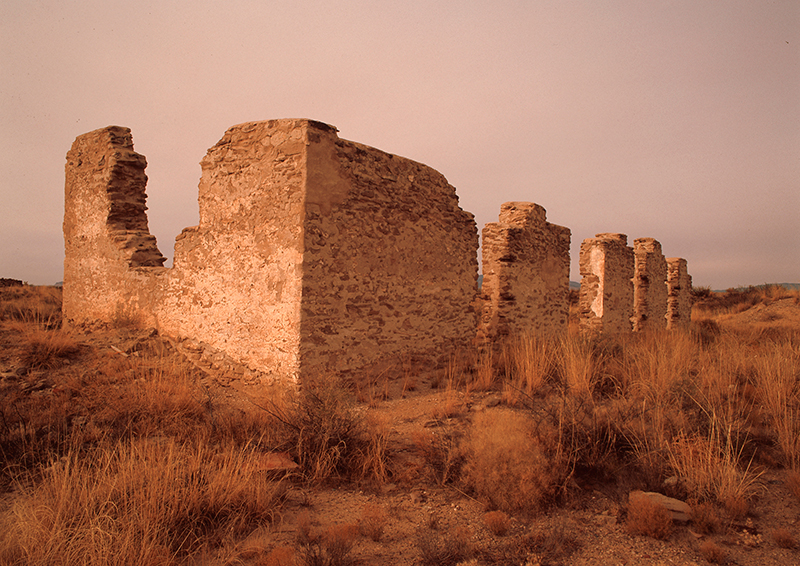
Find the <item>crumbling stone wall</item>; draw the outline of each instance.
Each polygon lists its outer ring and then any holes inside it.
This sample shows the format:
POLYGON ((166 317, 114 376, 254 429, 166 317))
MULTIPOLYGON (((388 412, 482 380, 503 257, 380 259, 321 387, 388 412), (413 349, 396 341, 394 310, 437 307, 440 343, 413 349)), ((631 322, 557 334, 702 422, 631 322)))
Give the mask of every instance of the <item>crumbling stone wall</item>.
POLYGON ((667 311, 667 263, 662 253, 661 243, 652 238, 636 238, 634 242, 635 275, 633 280, 634 286, 634 312, 632 320, 633 330, 638 331, 664 329, 667 323, 666 315, 667 311))
POLYGON ((111 321, 120 309, 133 314, 217 366, 236 364, 252 374, 295 379, 311 378, 324 372, 349 373, 361 371, 397 356, 441 357, 451 348, 465 345, 474 335, 476 313, 469 308, 477 287, 477 231, 472 215, 460 209, 454 188, 437 172, 421 164, 338 138, 332 126, 307 120, 278 120, 242 124, 229 129, 201 162, 198 226, 188 228, 176 239, 174 266, 167 270, 147 229, 144 202, 144 157, 134 153, 129 129, 110 127, 78 137, 68 156, 66 181, 64 315, 68 322, 86 324, 111 321))
POLYGON ((667 258, 668 271, 667 278, 668 295, 667 310, 667 327, 671 329, 688 325, 691 320, 692 299, 691 295, 692 285, 692 279, 688 272, 687 261, 682 258, 667 258))
POLYGON ((144 323, 154 323, 155 289, 162 281, 164 258, 157 247, 155 238, 149 234, 146 213, 145 176, 146 159, 134 151, 130 129, 113 126, 79 136, 68 153, 66 166, 64 231, 65 249, 63 308, 68 319, 76 323, 91 324, 101 321, 119 320, 124 317, 141 318, 144 323))
POLYGON ((482 252, 483 280, 481 291, 482 312, 478 329, 478 342, 482 343, 509 335, 530 332, 554 333, 566 331, 569 311, 569 250, 571 234, 570 229, 547 222, 545 209, 537 204, 526 202, 507 202, 502 205, 498 223, 488 223, 483 229, 482 252))
POLYGON ((633 298, 634 252, 627 244, 626 234, 608 233, 600 233, 594 238, 585 239, 581 244, 579 262, 580 272, 582 276, 579 303, 579 322, 583 331, 594 333, 611 333, 628 332, 632 330, 631 318, 633 314, 633 298))
POLYGON ((347 373, 373 364, 378 360, 414 354, 435 358, 452 349, 467 346, 475 334, 476 313, 470 305, 477 291, 477 228, 472 215, 460 209, 455 190, 441 174, 425 165, 336 137, 334 130, 316 130, 307 150, 307 172, 304 267, 301 315, 301 368, 304 373, 317 373, 331 367, 347 373))

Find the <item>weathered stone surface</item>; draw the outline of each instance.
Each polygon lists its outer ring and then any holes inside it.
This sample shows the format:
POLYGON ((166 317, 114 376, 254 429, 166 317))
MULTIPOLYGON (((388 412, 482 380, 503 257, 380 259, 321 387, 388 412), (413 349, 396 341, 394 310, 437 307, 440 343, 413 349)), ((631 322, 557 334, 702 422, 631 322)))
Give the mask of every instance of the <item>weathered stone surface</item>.
POLYGON ((483 230, 482 263, 484 276, 481 291, 482 310, 478 330, 478 342, 482 343, 509 335, 530 332, 553 333, 567 331, 568 314, 570 229, 547 222, 545 209, 537 204, 526 202, 509 202, 502 205, 498 223, 488 223, 483 230))
POLYGON ((593 238, 586 239, 581 243, 579 264, 582 277, 579 304, 579 320, 582 330, 593 333, 607 333, 630 332, 632 328, 631 319, 633 312, 633 296, 634 256, 633 250, 627 246, 627 238, 626 234, 602 233, 593 238))
POLYGON ((680 258, 667 258, 668 271, 667 280, 668 295, 667 310, 667 328, 676 328, 688 325, 691 320, 692 299, 691 295, 692 285, 692 279, 688 272, 687 260, 680 258))
POLYGON ((229 129, 201 162, 198 226, 185 229, 176 239, 174 268, 159 267, 163 260, 148 232, 144 209, 145 159, 134 152, 128 129, 112 127, 79 136, 68 156, 66 189, 64 313, 66 321, 83 324, 112 322, 120 310, 160 329, 205 365, 227 371, 238 365, 252 373, 285 379, 310 378, 323 373, 354 373, 402 356, 423 356, 434 360, 473 340, 477 315, 470 307, 477 290, 477 231, 472 215, 460 209, 455 191, 441 174, 419 163, 338 138, 334 127, 308 120, 275 120, 242 124, 229 129))
POLYGON ((685 502, 654 492, 646 492, 635 490, 630 492, 629 497, 629 501, 634 501, 640 498, 645 498, 667 509, 671 516, 672 520, 682 522, 688 522, 691 518, 691 507, 685 502))
POLYGON ((155 288, 164 269, 160 267, 165 260, 156 246, 156 239, 149 234, 145 209, 146 159, 134 152, 131 134, 128 128, 113 126, 79 136, 68 153, 66 166, 64 231, 65 249, 63 308, 70 321, 89 324, 133 315, 142 316, 146 322, 153 322, 155 288))
POLYGON ((661 244, 653 238, 636 238, 634 242, 635 275, 633 280, 634 288, 634 312, 632 321, 633 331, 656 330, 666 328, 667 296, 667 263, 662 253, 661 244))

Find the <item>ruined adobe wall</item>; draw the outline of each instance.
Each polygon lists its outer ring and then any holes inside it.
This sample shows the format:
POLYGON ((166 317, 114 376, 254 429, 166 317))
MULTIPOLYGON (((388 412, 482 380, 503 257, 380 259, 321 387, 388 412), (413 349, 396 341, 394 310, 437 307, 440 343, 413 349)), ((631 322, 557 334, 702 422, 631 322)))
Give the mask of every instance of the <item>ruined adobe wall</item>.
POLYGON ((656 330, 666 328, 667 298, 667 262, 663 255, 661 245, 658 241, 652 238, 636 238, 634 242, 635 274, 633 279, 634 289, 634 311, 632 322, 634 331, 656 330))
POLYGON ((477 288, 477 232, 472 215, 460 209, 454 189, 440 173, 418 163, 338 138, 334 127, 307 120, 279 120, 241 124, 230 128, 201 162, 198 226, 185 229, 176 240, 174 267, 160 267, 164 260, 146 229, 144 157, 134 153, 129 129, 111 127, 79 137, 68 156, 65 202, 65 317, 82 323, 112 322, 119 311, 141 315, 140 323, 154 326, 211 366, 252 377, 309 378, 326 373, 353 373, 406 356, 422 355, 432 360, 473 340, 476 314, 470 306, 477 288))
POLYGON ((579 263, 580 271, 582 276, 579 303, 579 319, 582 330, 593 333, 611 333, 628 332, 632 330, 631 319, 633 312, 633 296, 634 256, 633 250, 627 246, 627 238, 626 234, 602 233, 593 238, 586 239, 581 243, 579 263))
POLYGON ((570 229, 547 222, 545 209, 537 204, 526 202, 510 202, 502 204, 498 223, 488 223, 483 230, 482 264, 484 277, 481 289, 482 311, 478 328, 478 343, 514 334, 529 332, 553 333, 566 331, 568 319, 569 270, 570 264, 569 250, 571 234, 570 229))
POLYGON ((253 372, 279 377, 298 378, 299 365, 301 280, 303 276, 304 218, 306 173, 306 148, 308 120, 277 120, 242 124, 230 128, 201 161, 202 174, 199 186, 199 225, 184 230, 176 240, 174 265, 158 316, 161 329, 168 335, 184 339, 186 348, 202 353, 214 365, 224 367, 229 360, 245 366, 253 372))
POLYGON ((157 247, 155 238, 149 233, 146 214, 145 175, 146 159, 134 151, 129 128, 111 126, 78 136, 68 153, 65 169, 65 212, 63 225, 65 244, 63 303, 64 318, 68 323, 91 325, 129 320, 149 324, 154 324, 154 308, 166 271, 162 266, 165 260, 157 247))
POLYGON ((366 368, 382 372, 386 365, 413 356, 436 361, 452 349, 467 346, 475 334, 476 314, 470 305, 477 291, 477 230, 473 215, 460 209, 455 190, 442 175, 428 166, 339 138, 333 129, 308 130, 305 241, 303 272, 301 347, 301 375, 310 377, 332 369, 348 375, 366 368))
POLYGON ((688 272, 687 261, 682 258, 667 258, 668 271, 667 280, 668 291, 667 314, 667 328, 676 328, 688 325, 691 320, 692 300, 691 294, 692 286, 692 279, 688 272))

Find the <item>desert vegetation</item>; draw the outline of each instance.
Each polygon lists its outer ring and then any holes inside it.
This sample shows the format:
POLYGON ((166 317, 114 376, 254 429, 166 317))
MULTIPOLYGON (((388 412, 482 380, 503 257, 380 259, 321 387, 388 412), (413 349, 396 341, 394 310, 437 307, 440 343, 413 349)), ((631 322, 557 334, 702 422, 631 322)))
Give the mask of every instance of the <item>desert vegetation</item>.
MULTIPOLYGON (((2 385, 0 411, 0 564, 352 564, 359 561, 359 547, 413 545, 413 564, 568 564, 581 550, 581 527, 559 511, 583 508, 593 493, 603 493, 616 504, 614 518, 629 536, 669 542, 689 528, 703 539, 686 544, 697 561, 724 563, 735 550, 724 546, 736 530, 759 516, 758 503, 766 489, 779 489, 800 506, 800 292, 770 287, 716 293, 697 289, 693 323, 685 329, 590 338, 573 332, 563 336, 519 335, 487 351, 455 353, 440 369, 422 371, 406 359, 399 362, 400 371, 353 382, 324 377, 299 389, 221 387, 155 333, 129 324, 88 333, 61 327, 59 288, 18 286, 0 288, 0 324, 2 385), (420 521, 405 519, 398 495, 423 490, 448 494, 476 509, 474 521, 453 525, 433 510, 420 521), (322 490, 371 494, 349 519, 320 521, 307 501, 322 490), (675 523, 664 509, 645 502, 628 505, 627 494, 632 490, 655 491, 691 503, 691 526, 675 523), (424 424, 398 433, 389 415, 394 404, 428 397, 436 399, 424 424), (410 536, 400 541, 391 526, 402 520, 413 523, 410 536)), ((762 550, 796 558, 797 524, 787 521, 754 538, 762 550)))

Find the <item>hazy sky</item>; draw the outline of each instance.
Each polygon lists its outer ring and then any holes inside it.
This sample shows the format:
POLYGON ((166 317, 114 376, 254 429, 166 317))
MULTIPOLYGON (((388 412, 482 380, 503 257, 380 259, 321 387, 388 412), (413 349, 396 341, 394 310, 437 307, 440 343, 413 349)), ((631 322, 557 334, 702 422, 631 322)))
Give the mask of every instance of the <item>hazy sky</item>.
POLYGON ((46 285, 63 279, 62 217, 65 155, 77 135, 112 124, 131 127, 136 150, 148 157, 149 226, 165 256, 172 257, 174 239, 184 227, 197 224, 198 162, 231 125, 247 121, 294 117, 311 118, 338 126, 342 137, 425 163, 441 172, 456 187, 462 208, 475 214, 479 229, 496 219, 503 201, 534 201, 547 209, 548 221, 572 228, 572 280, 578 280, 577 259, 580 241, 602 231, 659 239, 666 256, 686 257, 695 284, 721 288, 750 284, 800 281, 800 4, 797 0, 573 1, 284 1, 69 1, 1 0, 0 17, 0 275, 46 285))

